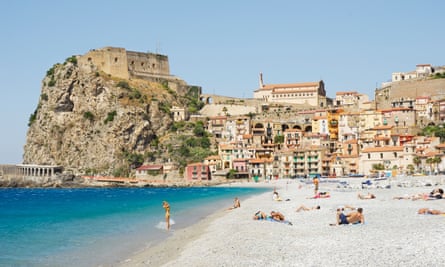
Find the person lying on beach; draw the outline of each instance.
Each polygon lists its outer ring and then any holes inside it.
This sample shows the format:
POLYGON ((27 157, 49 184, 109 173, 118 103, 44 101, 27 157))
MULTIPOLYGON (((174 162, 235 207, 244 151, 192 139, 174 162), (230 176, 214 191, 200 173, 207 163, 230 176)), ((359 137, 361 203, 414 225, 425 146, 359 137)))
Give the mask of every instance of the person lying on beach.
POLYGON ((304 211, 319 210, 320 208, 320 206, 319 205, 311 207, 310 208, 303 205, 302 205, 296 209, 296 212, 299 212, 303 210, 304 211))
POLYGON ((232 210, 238 208, 240 208, 240 202, 238 198, 237 197, 234 199, 234 203, 233 206, 229 207, 229 208, 226 209, 228 210, 232 210))
POLYGON ((442 188, 438 188, 434 189, 431 193, 430 191, 429 198, 442 199, 444 198, 444 192, 442 188))
POLYGON ((365 219, 363 213, 363 209, 358 207, 357 211, 353 211, 345 215, 342 209, 337 209, 336 218, 336 224, 329 224, 332 225, 338 225, 357 224, 363 224, 365 223, 365 219))
POLYGON ((240 199, 239 201, 238 197, 235 197, 234 201, 234 205, 232 207, 228 208, 228 210, 237 209, 235 208, 240 208, 241 204, 240 206, 240 199))
POLYGON ((402 199, 421 200, 436 200, 445 198, 444 196, 443 189, 439 188, 435 189, 429 193, 420 193, 409 196, 410 195, 398 196, 392 198, 400 200, 402 199))
POLYGON ((254 220, 265 220, 285 223, 291 225, 293 224, 291 222, 286 220, 283 214, 279 212, 271 211, 270 215, 268 215, 264 212, 260 211, 257 211, 253 217, 254 220))
POLYGON ((273 200, 278 201, 282 201, 282 200, 279 195, 275 188, 274 187, 273 196, 273 200))
POLYGON ((339 210, 344 211, 346 209, 353 210, 357 209, 356 208, 350 205, 342 205, 344 206, 339 206, 338 209, 341 209, 339 210))
POLYGON ((411 199, 416 195, 409 196, 411 195, 406 194, 402 196, 396 196, 392 198, 398 200, 407 199, 411 199))
POLYGON ((259 211, 258 211, 254 214, 253 219, 256 220, 264 220, 268 218, 268 216, 265 212, 259 211))
POLYGON ((418 214, 433 215, 445 215, 445 211, 443 211, 432 209, 426 208, 422 208, 418 210, 418 214))
POLYGON ((369 193, 366 195, 361 195, 359 192, 358 194, 358 198, 361 199, 374 199, 377 197, 373 194, 369 193))
POLYGON ((317 194, 312 197, 308 197, 308 199, 326 198, 329 198, 330 197, 330 193, 328 192, 318 192, 317 194))
POLYGON ((282 213, 274 211, 271 211, 270 216, 272 220, 280 222, 286 223, 290 225, 292 225, 292 223, 286 220, 284 215, 282 213))

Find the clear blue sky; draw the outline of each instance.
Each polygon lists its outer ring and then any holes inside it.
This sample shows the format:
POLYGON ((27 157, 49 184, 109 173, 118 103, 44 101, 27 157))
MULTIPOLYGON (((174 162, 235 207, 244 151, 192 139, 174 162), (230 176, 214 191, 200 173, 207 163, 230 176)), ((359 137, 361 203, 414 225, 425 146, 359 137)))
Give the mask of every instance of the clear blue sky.
POLYGON ((353 0, 345 1, 255 1, 251 0, 203 1, 113 1, 48 1, 21 0, 15 1, 1 1, 0 32, 2 39, 0 46, 2 53, 0 61, 1 94, 0 113, 0 164, 11 163, 21 163, 29 116, 36 109, 41 89, 41 82, 46 72, 53 64, 62 62, 72 55, 81 55, 92 49, 107 46, 122 47, 133 51, 161 53, 169 57, 171 73, 183 79, 189 84, 202 86, 204 93, 250 98, 258 87, 258 76, 262 71, 265 84, 305 82, 324 80, 328 96, 334 98, 337 91, 356 91, 367 94, 372 100, 375 87, 390 79, 392 72, 414 70, 416 64, 445 65, 445 37, 443 33, 445 0, 405 1, 388 0, 366 1, 353 0))

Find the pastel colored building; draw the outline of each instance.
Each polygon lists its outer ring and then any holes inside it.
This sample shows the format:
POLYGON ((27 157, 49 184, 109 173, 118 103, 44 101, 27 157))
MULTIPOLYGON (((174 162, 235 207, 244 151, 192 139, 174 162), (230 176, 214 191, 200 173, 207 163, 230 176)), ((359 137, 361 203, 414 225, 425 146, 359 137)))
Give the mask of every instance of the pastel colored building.
POLYGON ((188 164, 185 168, 185 173, 184 171, 185 179, 188 181, 195 182, 206 181, 210 181, 211 179, 211 173, 210 169, 208 165, 203 163, 191 163, 193 164, 188 164))

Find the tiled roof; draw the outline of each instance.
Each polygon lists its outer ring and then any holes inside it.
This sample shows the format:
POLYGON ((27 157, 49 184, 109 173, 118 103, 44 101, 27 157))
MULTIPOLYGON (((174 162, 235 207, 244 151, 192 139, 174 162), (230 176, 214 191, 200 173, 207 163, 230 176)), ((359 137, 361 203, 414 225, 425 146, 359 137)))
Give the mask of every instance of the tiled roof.
POLYGON ((377 126, 372 128, 371 130, 388 130, 393 128, 393 126, 389 125, 384 125, 380 126, 377 126))
POLYGON ((208 160, 220 160, 221 159, 220 156, 216 155, 211 155, 213 156, 209 156, 204 159, 208 160))
POLYGON ((188 166, 208 166, 206 164, 199 162, 195 162, 197 163, 192 163, 186 165, 188 166))
POLYGON ((272 90, 278 88, 296 88, 311 87, 315 87, 319 86, 320 83, 318 82, 307 82, 305 83, 300 83, 282 84, 273 84, 265 85, 261 88, 258 90, 272 90))
POLYGON ((339 91, 341 92, 336 92, 336 95, 355 95, 359 94, 355 91, 339 91))
POLYGON ((442 143, 435 146, 435 147, 439 149, 441 149, 445 148, 445 143, 442 143))
POLYGON ((264 163, 264 159, 254 158, 256 159, 249 159, 249 163, 260 163, 260 164, 264 163))
POLYGON ((362 149, 363 150, 361 152, 365 153, 380 152, 401 152, 403 151, 403 147, 399 146, 385 146, 383 147, 369 147, 362 149))
POLYGON ((139 167, 135 170, 141 171, 144 170, 158 170, 163 169, 163 165, 143 165, 139 167))
POLYGON ((306 90, 302 90, 297 88, 293 90, 283 89, 285 90, 275 89, 272 91, 272 94, 281 94, 294 93, 311 92, 317 92, 317 90, 316 89, 308 90, 310 89, 306 90))

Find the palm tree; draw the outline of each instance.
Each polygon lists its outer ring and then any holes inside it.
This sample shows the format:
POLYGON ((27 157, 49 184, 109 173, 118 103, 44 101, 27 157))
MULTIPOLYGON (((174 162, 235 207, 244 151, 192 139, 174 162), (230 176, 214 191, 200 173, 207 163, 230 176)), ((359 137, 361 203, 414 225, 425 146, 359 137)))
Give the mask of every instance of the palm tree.
POLYGON ((441 157, 438 156, 434 156, 432 159, 432 163, 435 164, 435 170, 439 171, 438 168, 438 167, 442 160, 441 157))
POLYGON ((430 174, 432 174, 433 170, 433 161, 434 161, 432 157, 426 159, 426 163, 429 164, 430 168, 430 174))
POLYGON ((416 165, 417 169, 418 170, 419 170, 419 166, 421 162, 421 160, 419 156, 415 156, 413 159, 413 163, 416 165))
POLYGON ((408 164, 406 168, 407 168, 408 172, 408 174, 413 174, 414 170, 414 166, 412 164, 408 164))

